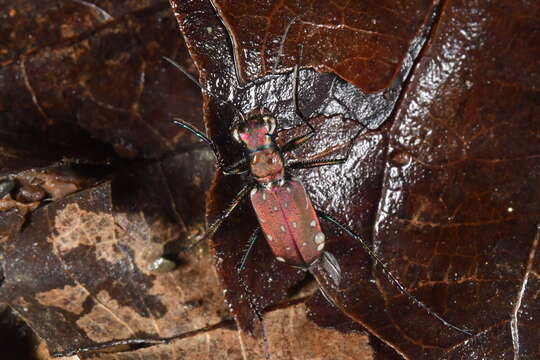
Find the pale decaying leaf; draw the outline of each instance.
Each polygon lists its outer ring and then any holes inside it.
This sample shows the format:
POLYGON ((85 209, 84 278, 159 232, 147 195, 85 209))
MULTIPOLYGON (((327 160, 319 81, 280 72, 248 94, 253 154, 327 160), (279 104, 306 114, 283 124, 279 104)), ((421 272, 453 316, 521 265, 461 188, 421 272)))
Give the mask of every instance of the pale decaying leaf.
MULTIPOLYGON (((368 360, 373 359, 372 352, 365 334, 354 333, 344 334, 338 331, 329 329, 322 329, 307 319, 305 305, 300 304, 277 310, 266 314, 264 322, 268 332, 268 348, 272 360, 308 359, 313 360, 368 360)), ((168 344, 162 344, 128 352, 111 354, 84 354, 80 359, 120 360, 143 359, 195 359, 216 360, 220 359, 237 360, 251 360, 262 359, 264 355, 262 338, 253 338, 240 331, 224 327, 219 327, 201 332, 187 338, 175 340, 168 344)))
POLYGON ((53 244, 54 251, 60 256, 62 256, 82 245, 91 246, 95 247, 98 261, 102 259, 112 263, 117 262, 121 253, 118 248, 114 230, 115 228, 113 216, 107 213, 97 213, 83 210, 76 204, 69 204, 56 215, 54 226, 57 234, 48 237, 47 240, 53 244))
POLYGON ((87 298, 89 294, 84 288, 78 285, 74 286, 66 285, 62 289, 58 288, 36 294, 36 298, 39 303, 44 306, 55 306, 78 315, 82 313, 84 309, 83 307, 83 303, 87 298))
POLYGON ((129 225, 126 215, 113 214, 109 182, 75 194, 34 211, 32 218, 33 223, 23 231, 7 239, 5 244, 7 264, 5 275, 6 281, 0 289, 0 299, 9 302, 48 345, 52 354, 69 354, 91 348, 95 349, 106 348, 119 343, 132 341, 143 342, 171 338, 219 323, 227 315, 220 286, 213 268, 211 256, 186 255, 182 265, 168 274, 154 274, 148 268, 149 261, 163 250, 163 242, 172 235, 159 235, 173 232, 170 225, 157 222, 147 225, 148 234, 141 236, 125 230, 117 224, 116 217, 121 218, 124 225, 129 225))

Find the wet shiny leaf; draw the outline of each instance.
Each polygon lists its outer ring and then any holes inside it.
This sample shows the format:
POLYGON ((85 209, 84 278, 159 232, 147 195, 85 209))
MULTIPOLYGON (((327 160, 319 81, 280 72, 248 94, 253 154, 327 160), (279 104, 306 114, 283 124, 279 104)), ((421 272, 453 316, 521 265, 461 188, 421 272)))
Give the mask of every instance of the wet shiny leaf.
MULTIPOLYGON (((343 165, 293 173, 303 179, 317 207, 333 215, 359 233, 416 297, 454 324, 474 330, 472 338, 446 327, 414 305, 394 288, 357 243, 327 224, 328 249, 336 256, 344 272, 340 290, 325 285, 339 309, 314 310, 313 319, 325 325, 341 310, 407 359, 468 358, 537 358, 538 310, 532 298, 537 291, 539 202, 540 150, 537 95, 540 82, 537 58, 539 26, 534 20, 540 9, 532 3, 499 2, 492 4, 445 2, 371 3, 359 12, 328 2, 258 2, 242 1, 170 0, 206 88, 211 92, 204 116, 214 140, 231 162, 240 155, 227 130, 237 111, 227 100, 243 111, 259 105, 275 113, 285 139, 299 130, 287 130, 301 123, 292 110, 293 66, 310 67, 299 74, 299 108, 315 123, 321 134, 291 158, 325 158, 342 154, 353 133, 362 126, 369 128, 357 139, 349 160, 343 165)), ((233 270, 241 257, 241 247, 256 224, 247 203, 214 239, 227 297, 242 326, 249 330, 255 322, 253 307, 263 308, 286 297, 287 289, 304 274, 276 263, 262 240, 244 276, 256 305, 247 302, 233 270)), ((240 188, 236 181, 221 178, 214 188, 210 214, 217 215, 240 188)))

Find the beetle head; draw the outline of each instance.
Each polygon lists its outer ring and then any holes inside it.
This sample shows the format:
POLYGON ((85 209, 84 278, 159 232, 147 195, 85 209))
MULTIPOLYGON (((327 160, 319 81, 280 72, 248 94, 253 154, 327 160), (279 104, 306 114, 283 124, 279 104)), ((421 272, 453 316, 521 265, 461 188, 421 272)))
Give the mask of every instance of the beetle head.
POLYGON ((249 150, 254 151, 267 147, 272 144, 272 137, 276 128, 276 120, 271 114, 263 109, 254 109, 244 116, 245 117, 234 122, 231 128, 232 136, 236 141, 245 145, 249 150))

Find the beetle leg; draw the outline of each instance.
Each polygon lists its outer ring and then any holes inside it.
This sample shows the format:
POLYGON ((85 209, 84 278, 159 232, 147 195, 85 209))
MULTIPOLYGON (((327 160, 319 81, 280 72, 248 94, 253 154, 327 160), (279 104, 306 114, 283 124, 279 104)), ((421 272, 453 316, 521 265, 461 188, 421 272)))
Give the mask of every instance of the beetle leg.
MULTIPOLYGON (((251 306, 256 314, 257 317, 260 323, 263 340, 263 346, 264 358, 265 360, 269 360, 270 358, 269 349, 268 336, 266 328, 264 324, 263 317, 262 313, 252 304, 252 300, 250 298, 250 302, 251 306)), ((249 298, 249 293, 248 296, 249 298)))
POLYGON ((270 359, 268 348, 268 337, 267 333, 266 328, 263 321, 263 316, 261 312, 254 303, 251 297, 250 291, 245 281, 242 277, 241 272, 245 268, 245 264, 255 245, 261 230, 261 228, 257 227, 250 236, 247 248, 241 259, 240 263, 237 268, 238 278, 241 285, 244 289, 248 301, 251 309, 253 310, 257 317, 261 326, 262 335, 263 339, 264 359, 270 359))
POLYGON ((222 224, 231 214, 245 196, 250 192, 254 185, 249 183, 244 186, 225 210, 207 229, 197 241, 186 248, 182 249, 181 252, 189 251, 196 247, 205 240, 212 236, 219 228, 222 224))
POLYGON ((332 159, 320 159, 322 160, 317 159, 311 160, 295 161, 288 164, 287 165, 288 168, 299 169, 303 169, 321 167, 326 166, 343 164, 348 158, 349 154, 342 158, 332 159))
POLYGON ((245 173, 249 171, 248 162, 247 164, 246 158, 242 158, 234 163, 221 169, 223 174, 226 175, 241 174, 245 173))
POLYGON ((316 131, 314 130, 310 130, 309 132, 303 135, 297 137, 284 144, 281 150, 284 153, 289 152, 299 147, 300 146, 315 135, 316 131))
MULTIPOLYGON (((309 132, 305 134, 295 138, 286 143, 282 148, 282 152, 288 152, 293 150, 300 146, 316 134, 316 131, 304 114, 300 111, 298 100, 299 65, 297 64, 294 69, 293 92, 293 102, 294 108, 296 115, 310 128, 309 132)), ((353 146, 354 142, 361 132, 366 126, 363 126, 357 133, 351 141, 346 155, 340 163, 344 162, 349 155, 353 146)), ((303 46, 301 46, 300 53, 300 59, 302 58, 303 50, 303 46)))
POLYGON ((321 211, 317 211, 318 216, 330 222, 338 227, 354 239, 360 242, 361 245, 364 249, 381 269, 390 282, 404 295, 415 304, 446 326, 457 331, 467 335, 472 336, 473 334, 470 330, 459 327, 448 322, 425 304, 412 295, 397 278, 397 277, 390 272, 385 264, 375 253, 368 244, 364 242, 360 236, 355 233, 349 228, 341 223, 336 219, 329 215, 321 211))
POLYGON ((247 286, 243 278, 239 275, 239 280, 240 284, 243 288, 250 308, 254 312, 261 327, 261 331, 263 340, 263 351, 265 360, 270 360, 269 347, 268 336, 267 331, 265 326, 262 312, 258 309, 256 305, 253 301, 251 297, 250 291, 247 286))
POLYGON ((345 156, 340 158, 330 159, 316 159, 312 160, 296 161, 286 165, 288 166, 286 167, 299 169, 306 168, 310 168, 342 164, 346 162, 351 153, 354 146, 356 140, 364 129, 366 128, 366 126, 362 126, 351 140, 348 146, 345 156))
POLYGON ((217 161, 217 165, 219 169, 221 169, 224 175, 239 174, 247 171, 247 164, 245 158, 236 162, 231 165, 226 167, 224 164, 224 160, 219 152, 217 147, 213 141, 208 138, 208 136, 201 131, 185 121, 177 117, 173 117, 173 123, 180 126, 189 131, 195 135, 205 143, 209 145, 215 156, 217 161))
POLYGON ((258 239, 261 229, 260 227, 257 227, 253 232, 250 237, 248 242, 248 246, 245 251, 243 255, 239 265, 237 267, 237 271, 240 275, 244 268, 248 258, 251 254, 258 239))
POLYGON ((288 168, 299 169, 303 169, 319 167, 343 164, 341 163, 345 162, 346 158, 342 159, 336 159, 318 160, 314 160, 296 161, 286 165, 288 168))

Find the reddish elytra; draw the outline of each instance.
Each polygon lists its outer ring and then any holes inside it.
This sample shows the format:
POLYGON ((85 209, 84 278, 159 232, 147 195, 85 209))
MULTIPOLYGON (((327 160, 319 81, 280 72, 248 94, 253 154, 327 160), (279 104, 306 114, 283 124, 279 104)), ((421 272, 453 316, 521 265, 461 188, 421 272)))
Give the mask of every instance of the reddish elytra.
POLYGON ((246 115, 246 121, 233 130, 233 135, 236 140, 244 144, 248 152, 251 172, 258 185, 251 190, 251 201, 263 232, 277 260, 295 266, 304 268, 308 267, 320 257, 325 244, 325 236, 321 229, 318 218, 302 183, 296 179, 291 179, 286 176, 283 158, 273 136, 276 125, 275 119, 269 114, 260 109, 255 109, 246 115))

